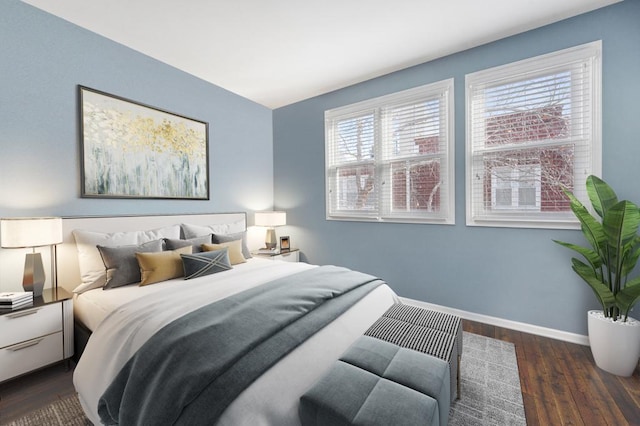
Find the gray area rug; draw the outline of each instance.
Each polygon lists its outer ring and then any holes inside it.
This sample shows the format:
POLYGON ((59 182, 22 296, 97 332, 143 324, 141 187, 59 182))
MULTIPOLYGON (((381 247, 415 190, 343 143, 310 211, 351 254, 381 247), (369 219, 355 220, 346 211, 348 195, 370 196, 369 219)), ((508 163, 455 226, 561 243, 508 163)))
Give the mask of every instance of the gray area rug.
MULTIPOLYGON (((461 362, 461 399, 454 402, 451 408, 449 426, 459 426, 526 425, 526 421, 522 399, 515 348, 512 343, 502 341, 464 332, 463 337, 463 354, 461 362)), ((53 426, 86 426, 91 424, 85 417, 76 396, 72 396, 49 405, 7 425, 8 426, 38 426, 42 425, 53 426)))
POLYGON ((464 332, 463 337, 463 354, 461 360, 461 398, 453 403, 450 413, 449 425, 458 426, 526 425, 526 421, 522 396, 515 348, 512 343, 464 332))
POLYGON ((55 402, 41 409, 35 411, 21 418, 5 425, 9 426, 88 426, 93 425, 86 418, 76 395, 74 395, 55 402))

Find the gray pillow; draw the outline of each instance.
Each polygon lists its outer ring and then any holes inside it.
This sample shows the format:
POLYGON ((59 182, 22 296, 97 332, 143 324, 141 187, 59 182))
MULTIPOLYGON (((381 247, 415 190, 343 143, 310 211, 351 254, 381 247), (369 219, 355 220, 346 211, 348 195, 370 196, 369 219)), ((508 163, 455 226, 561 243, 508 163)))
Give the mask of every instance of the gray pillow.
POLYGON ((226 249, 205 252, 194 254, 181 254, 185 276, 185 280, 188 279, 195 278, 220 272, 232 269, 228 254, 228 249, 226 249))
POLYGON ((97 247, 103 260, 106 270, 106 282, 102 289, 109 289, 131 284, 139 283, 141 280, 141 273, 135 252, 160 252, 163 248, 163 240, 155 240, 138 245, 130 245, 111 247, 98 245, 97 247))
POLYGON ((202 252, 201 244, 208 244, 212 243, 212 238, 211 234, 209 234, 204 236, 186 239, 165 239, 166 250, 174 250, 188 246, 192 246, 192 253, 197 253, 202 252))
POLYGON ((218 244, 223 242, 227 242, 242 239, 242 248, 243 256, 247 259, 252 257, 247 245, 247 240, 246 231, 234 233, 232 234, 228 233, 229 225, 225 224, 204 226, 188 224, 181 224, 183 236, 187 239, 206 235, 207 234, 212 233, 212 243, 218 244))
POLYGON ((241 239, 242 241, 242 250, 243 256, 247 259, 252 258, 252 257, 247 245, 247 239, 246 232, 238 232, 240 233, 228 234, 212 234, 212 241, 214 244, 218 244, 222 243, 229 242, 241 239))

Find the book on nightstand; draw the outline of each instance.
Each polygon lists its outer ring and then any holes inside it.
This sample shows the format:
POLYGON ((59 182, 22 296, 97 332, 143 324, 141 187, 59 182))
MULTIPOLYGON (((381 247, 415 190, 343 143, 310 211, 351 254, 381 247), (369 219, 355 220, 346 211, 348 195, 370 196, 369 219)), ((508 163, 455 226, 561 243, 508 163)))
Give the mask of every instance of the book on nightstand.
POLYGON ((0 310, 10 310, 15 309, 33 304, 33 292, 0 292, 0 310))

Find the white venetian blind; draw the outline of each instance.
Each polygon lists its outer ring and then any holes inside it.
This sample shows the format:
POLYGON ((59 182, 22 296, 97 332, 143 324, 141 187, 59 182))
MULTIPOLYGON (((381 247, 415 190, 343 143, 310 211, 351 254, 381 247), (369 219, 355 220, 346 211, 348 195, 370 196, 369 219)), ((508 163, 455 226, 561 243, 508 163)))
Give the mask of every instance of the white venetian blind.
POLYGON ((432 87, 431 93, 422 93, 419 97, 382 108, 383 123, 382 130, 382 199, 387 201, 382 216, 411 218, 426 216, 445 219, 449 214, 448 186, 451 182, 447 177, 449 166, 447 162, 449 151, 449 100, 447 87, 432 87))
POLYGON ((453 80, 441 82, 405 91, 326 112, 327 217, 331 219, 354 219, 388 221, 407 221, 453 223, 453 194, 452 196, 453 168, 452 102, 453 80))
POLYGON ((327 121, 327 129, 330 142, 327 146, 326 155, 330 210, 343 215, 375 217, 378 209, 378 204, 375 162, 376 157, 375 152, 376 127, 375 112, 370 110, 336 117, 327 121))
POLYGON ((600 111, 599 107, 600 67, 600 42, 589 44, 512 64, 467 75, 467 223, 471 225, 510 226, 571 227, 574 219, 562 188, 568 189, 584 200, 586 176, 600 171, 600 111))

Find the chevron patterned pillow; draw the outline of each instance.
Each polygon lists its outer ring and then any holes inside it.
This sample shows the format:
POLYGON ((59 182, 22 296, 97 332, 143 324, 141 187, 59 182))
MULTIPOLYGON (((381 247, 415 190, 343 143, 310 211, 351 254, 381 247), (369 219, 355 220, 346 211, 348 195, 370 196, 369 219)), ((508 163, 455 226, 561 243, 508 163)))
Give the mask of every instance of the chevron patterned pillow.
POLYGON ((193 254, 181 254, 185 275, 185 279, 190 279, 212 274, 232 269, 230 262, 227 248, 222 249, 193 254))

